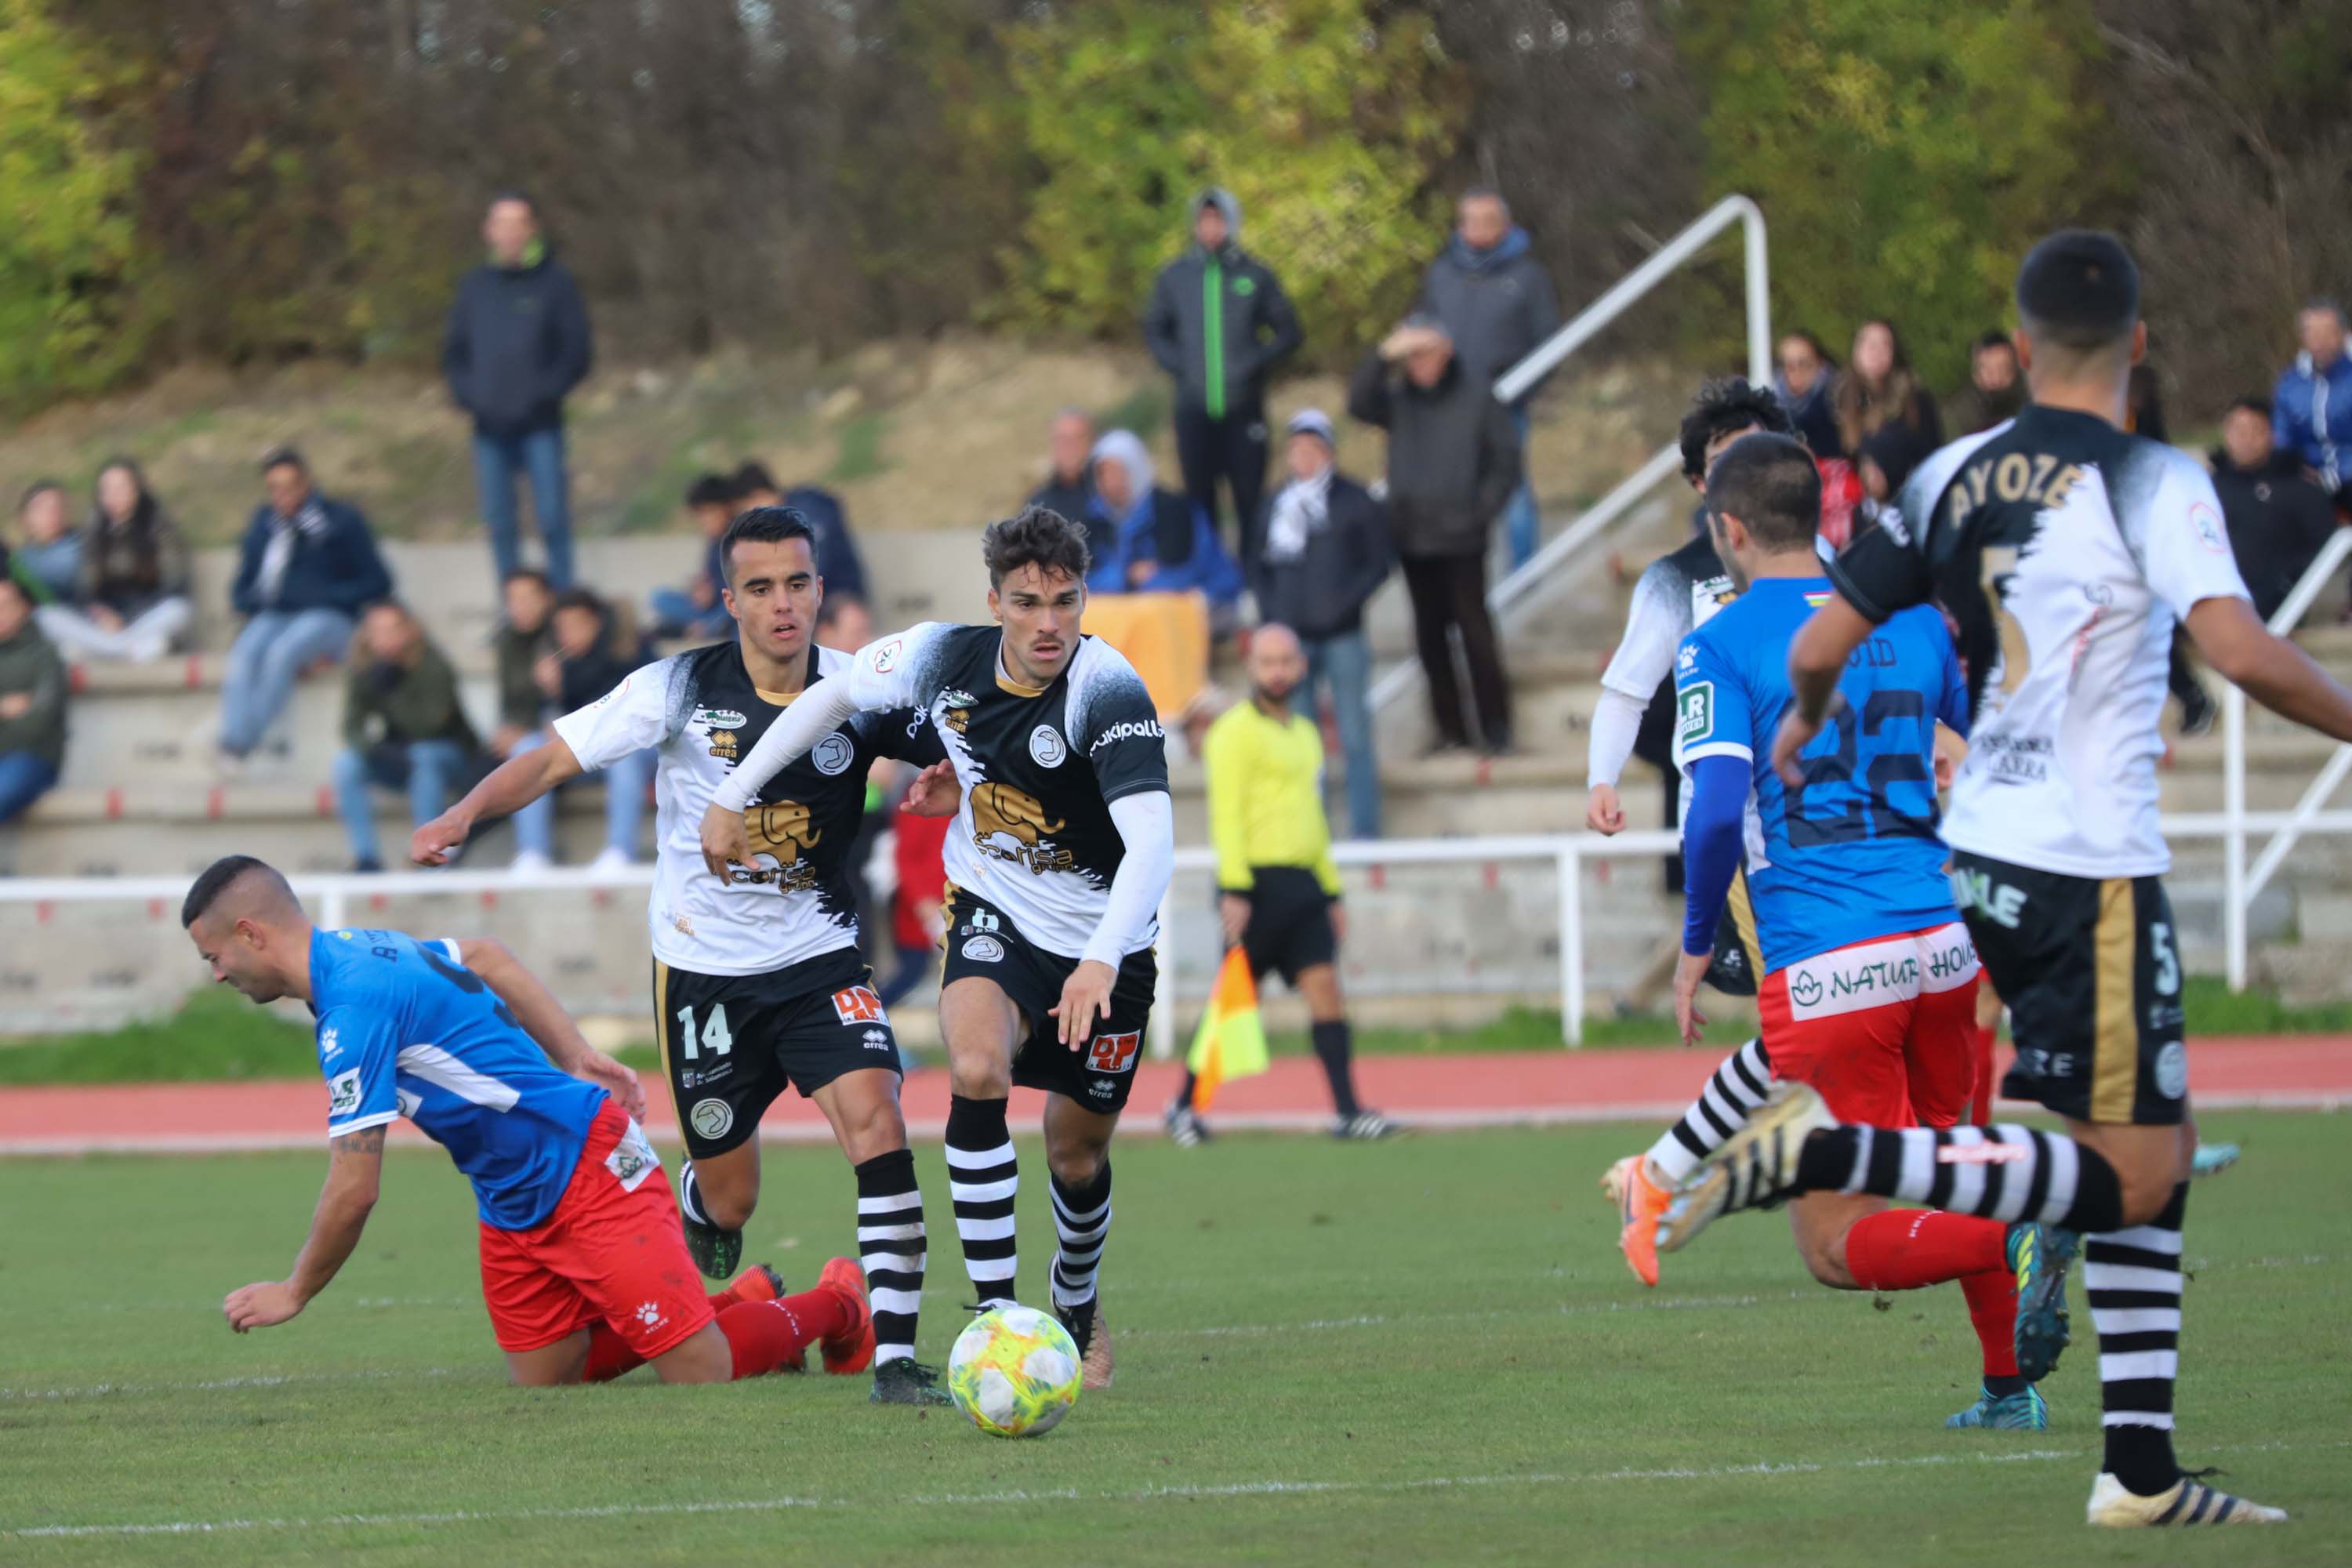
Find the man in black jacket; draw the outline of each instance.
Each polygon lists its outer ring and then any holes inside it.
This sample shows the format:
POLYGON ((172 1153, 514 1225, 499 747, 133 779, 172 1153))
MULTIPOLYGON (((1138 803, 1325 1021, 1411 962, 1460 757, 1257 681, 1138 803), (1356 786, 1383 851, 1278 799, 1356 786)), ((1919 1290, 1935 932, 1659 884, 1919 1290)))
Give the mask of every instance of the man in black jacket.
POLYGON ((473 416, 478 492, 501 582, 520 567, 520 524, 515 490, 519 472, 529 476, 533 515, 545 552, 547 574, 559 589, 569 585, 572 576, 562 401, 588 373, 593 357, 590 324, 579 289, 569 271, 550 257, 529 197, 509 191, 494 197, 482 227, 489 258, 465 275, 449 315, 443 352, 444 372, 456 402, 473 416))
POLYGON ((1272 270, 1238 247, 1241 215, 1238 202, 1228 191, 1213 187, 1196 195, 1191 205, 1194 245, 1159 274, 1144 320, 1146 341, 1158 363, 1175 381, 1174 426, 1180 463, 1192 501, 1213 522, 1217 516, 1217 481, 1223 478, 1231 491, 1239 557, 1246 574, 1255 556, 1255 531, 1265 479, 1267 441, 1262 397, 1268 368, 1298 347, 1303 336, 1294 310, 1272 270))
POLYGON ((1371 657, 1361 622, 1366 604, 1385 582, 1395 562, 1387 509, 1357 482, 1339 473, 1334 463, 1335 431, 1328 416, 1311 407, 1294 416, 1287 426, 1288 482, 1271 498, 1260 531, 1262 548, 1255 590, 1263 620, 1289 626, 1298 637, 1307 662, 1307 677, 1292 692, 1293 708, 1313 721, 1318 687, 1328 687, 1344 758, 1351 837, 1377 838, 1381 831, 1381 796, 1369 700, 1371 657))
POLYGON ((1350 383, 1349 408, 1354 417, 1389 431, 1388 478, 1393 536, 1415 617, 1417 649, 1429 689, 1436 737, 1433 751, 1441 752, 1471 746, 1449 633, 1458 633, 1478 721, 1480 749, 1493 756, 1511 750, 1509 693, 1486 601, 1486 558, 1491 527, 1522 477, 1519 444, 1504 406, 1454 357, 1452 339, 1433 318, 1415 315, 1365 357, 1350 383))
POLYGON ((2224 417, 2221 446, 2210 454, 2213 484, 2221 500, 2229 541, 2257 612, 2266 622, 2285 600, 2336 526, 2333 505, 2326 492, 2309 481, 2298 455, 2275 447, 2273 405, 2262 396, 2246 396, 2233 402, 2224 417))
POLYGON ((223 688, 220 762, 223 772, 236 772, 289 700, 299 674, 312 665, 342 658, 364 607, 391 595, 394 586, 364 517, 355 507, 319 493, 299 452, 281 447, 266 455, 261 467, 268 498, 255 510, 242 543, 238 571, 232 590, 232 607, 249 618, 230 649, 223 688))
MULTIPOLYGON (((1465 192, 1458 204, 1456 234, 1427 270, 1417 308, 1434 316, 1454 342, 1454 353, 1470 380, 1486 389, 1557 331, 1560 324, 1556 291, 1525 230, 1515 224, 1500 192, 1481 185, 1465 192)), ((1539 543, 1540 519, 1524 473, 1524 450, 1529 427, 1525 396, 1511 410, 1512 426, 1522 450, 1522 479, 1510 498, 1507 533, 1513 567, 1531 558, 1539 543)))
POLYGON ((1066 407, 1057 412, 1049 429, 1049 464, 1045 482, 1030 496, 1028 504, 1042 507, 1087 528, 1089 558, 1099 561, 1117 552, 1117 530, 1095 510, 1096 495, 1091 456, 1097 435, 1091 417, 1080 408, 1066 407))

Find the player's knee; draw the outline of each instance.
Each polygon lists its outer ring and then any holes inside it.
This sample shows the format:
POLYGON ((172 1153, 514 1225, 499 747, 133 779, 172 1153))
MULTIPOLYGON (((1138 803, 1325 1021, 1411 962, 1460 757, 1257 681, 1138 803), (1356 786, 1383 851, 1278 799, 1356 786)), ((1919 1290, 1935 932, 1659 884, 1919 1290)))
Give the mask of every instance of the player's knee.
POLYGON ((953 1093, 965 1098, 986 1099, 1008 1099, 1012 1085, 1009 1065, 998 1052, 983 1048, 951 1051, 950 1064, 950 1082, 953 1093))
POLYGON ((698 1189, 704 1215, 712 1226, 723 1230, 740 1230, 747 1224, 756 1208, 758 1194, 756 1185, 713 1184, 698 1181, 698 1189))
POLYGON ((1107 1159, 1107 1146, 1090 1142, 1060 1142, 1048 1139, 1047 1162, 1054 1175, 1067 1186, 1084 1186, 1091 1184, 1098 1176, 1107 1159))

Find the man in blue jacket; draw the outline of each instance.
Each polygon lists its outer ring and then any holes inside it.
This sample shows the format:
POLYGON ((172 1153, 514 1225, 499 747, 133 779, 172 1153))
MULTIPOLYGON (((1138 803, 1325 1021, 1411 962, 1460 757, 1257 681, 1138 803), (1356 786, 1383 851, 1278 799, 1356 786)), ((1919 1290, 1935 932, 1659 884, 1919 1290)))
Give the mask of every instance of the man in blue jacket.
POLYGON ((527 473, 549 578, 560 591, 573 580, 562 401, 589 373, 593 357, 590 323, 578 287, 569 271, 550 257, 530 198, 509 191, 494 197, 482 227, 489 259, 465 274, 450 313, 443 349, 443 366, 453 397, 474 418, 474 453, 480 509, 489 531, 499 581, 521 568, 516 490, 518 473, 527 473))
MULTIPOLYGON (((1466 191, 1459 203, 1457 229, 1450 244, 1429 267, 1417 308, 1436 317, 1451 337, 1465 376, 1486 388, 1556 331, 1561 322, 1555 290, 1524 229, 1516 225, 1499 191, 1482 186, 1466 191)), ((1513 567, 1524 564, 1538 548, 1540 527, 1533 493, 1524 476, 1507 505, 1507 531, 1513 567)), ((1525 397, 1510 408, 1513 428, 1524 450, 1529 427, 1525 397)))
POLYGON ((2280 377, 2273 397, 2275 444, 2303 463, 2314 481, 2334 497, 2339 508, 2352 507, 2352 357, 2347 354, 2347 325, 2343 309, 2332 300, 2313 300, 2300 313, 2298 323, 2303 351, 2280 377))
POLYGON ((288 701, 300 672, 321 660, 340 659, 352 641, 362 609, 390 595, 393 584, 365 519, 354 506, 320 495, 299 452, 281 447, 265 455, 261 468, 269 499, 257 508, 243 540, 231 603, 248 620, 231 648, 224 685, 220 750, 224 771, 236 770, 288 701))

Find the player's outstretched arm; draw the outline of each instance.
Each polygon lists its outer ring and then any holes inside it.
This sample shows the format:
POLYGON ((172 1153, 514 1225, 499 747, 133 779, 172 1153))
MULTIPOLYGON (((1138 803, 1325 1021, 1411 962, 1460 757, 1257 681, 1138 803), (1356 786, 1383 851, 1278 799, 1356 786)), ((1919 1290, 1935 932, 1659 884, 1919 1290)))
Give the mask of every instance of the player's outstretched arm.
POLYGON ((554 1064, 569 1075, 604 1086, 631 1117, 642 1121, 646 1113, 646 1096, 636 1073, 591 1045, 557 999, 503 943, 494 939, 467 939, 457 942, 461 963, 484 982, 515 1016, 517 1022, 554 1064))
POLYGON ((730 863, 751 866, 753 862, 742 814, 774 776, 861 710, 850 679, 838 675, 821 679, 805 688, 718 787, 702 823, 701 840, 705 863, 713 875, 726 878, 730 863))
POLYGON ((1790 645, 1789 674, 1795 699, 1782 720, 1774 742, 1771 763, 1785 783, 1800 785, 1804 782, 1797 755, 1819 732, 1836 695, 1838 680, 1853 651, 1864 642, 1876 624, 1838 591, 1830 597, 1799 629, 1790 645))
POLYGON ((1066 984, 1060 1003, 1048 1011, 1057 1021, 1057 1038, 1074 1050, 1087 1043, 1098 1020, 1108 1020, 1118 970, 1138 938, 1157 917, 1173 875, 1172 799, 1165 790, 1153 789, 1125 795, 1108 804, 1125 851, 1108 889, 1105 912, 1066 984))
POLYGON ((1740 857, 1745 809, 1750 788, 1752 765, 1744 756, 1705 755, 1691 765, 1692 795, 1684 826, 1686 905, 1683 952, 1676 968, 1675 997, 1678 1026, 1685 1045, 1698 1045, 1706 1020, 1696 1007, 1696 992, 1711 963, 1715 936, 1740 857))
POLYGON ((551 733, 546 743, 530 752, 515 755, 489 773, 462 799, 439 816, 417 828, 412 837, 411 858, 420 866, 446 865, 456 848, 464 844, 478 821, 509 816, 584 771, 569 744, 559 735, 551 733))
POLYGON ((2295 644, 2269 631, 2247 600, 2229 595, 2198 600, 2186 617, 2186 625, 2205 662, 2257 702, 2285 718, 2341 741, 2352 742, 2352 695, 2295 644))
POLYGON ((309 1236, 287 1280, 254 1283, 229 1293, 223 1309, 230 1327, 236 1332, 278 1324, 294 1318, 334 1278, 356 1247, 379 1193, 385 1126, 380 1124, 351 1132, 331 1141, 331 1163, 309 1236))

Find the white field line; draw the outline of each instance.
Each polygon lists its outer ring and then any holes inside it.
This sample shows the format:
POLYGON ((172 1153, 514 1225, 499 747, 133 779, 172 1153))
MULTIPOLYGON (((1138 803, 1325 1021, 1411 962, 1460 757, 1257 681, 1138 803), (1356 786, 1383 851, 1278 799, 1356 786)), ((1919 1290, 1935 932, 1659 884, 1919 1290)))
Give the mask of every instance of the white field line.
MULTIPOLYGON (((1127 1489, 1012 1489, 912 1496, 892 1500, 898 1507, 974 1506, 1071 1502, 1137 1503, 1156 1500, 1295 1496, 1380 1495, 1432 1491, 1779 1477, 1874 1470, 2062 1461, 2086 1462, 2084 1451, 2071 1448, 1950 1453, 1822 1461, 1763 1462, 1716 1467, 1427 1477, 1391 1481, 1273 1480, 1165 1485, 1127 1489)), ((507 1510, 460 1510, 424 1512, 32 1526, 0 1530, 0 1539, 173 1536, 233 1532, 429 1526, 869 1508, 872 1498, 785 1496, 769 1498, 507 1510)), ((2205 1449, 2204 1453, 2292 1452, 2347 1447, 2350 1441, 2317 1444, 2270 1443, 2205 1449)))
MULTIPOLYGON (((325 1142, 323 1126, 313 1133, 210 1133, 177 1131, 135 1135, 0 1138, 0 1157, 108 1154, 198 1154, 320 1150, 325 1142)), ((1418 1111, 1391 1115, 1391 1121, 1405 1131, 1433 1131, 1635 1121, 1670 1121, 1688 1108, 1688 1100, 1641 1100, 1569 1105, 1520 1105, 1418 1111)), ((2352 1108, 2352 1093, 2333 1089, 2199 1095, 2194 1101, 2199 1110, 2342 1110, 2352 1108)), ((1324 1133, 1332 1123, 1330 1114, 1317 1111, 1213 1114, 1208 1119, 1218 1131, 1324 1133)), ((759 1139, 765 1144, 831 1143, 834 1135, 824 1122, 763 1125, 759 1139)), ((1125 1137, 1161 1138, 1165 1132, 1157 1117, 1140 1116, 1124 1124, 1125 1137)), ((907 1123, 910 1141, 929 1142, 944 1138, 944 1122, 916 1121, 907 1123)), ((647 1123, 648 1135, 668 1145, 678 1142, 677 1126, 664 1119, 647 1123)), ((1996 1104, 2003 1115, 2031 1114, 2041 1109, 2029 1102, 2002 1101, 1996 1104)), ((404 1129, 395 1146, 425 1146, 426 1140, 404 1129)))

